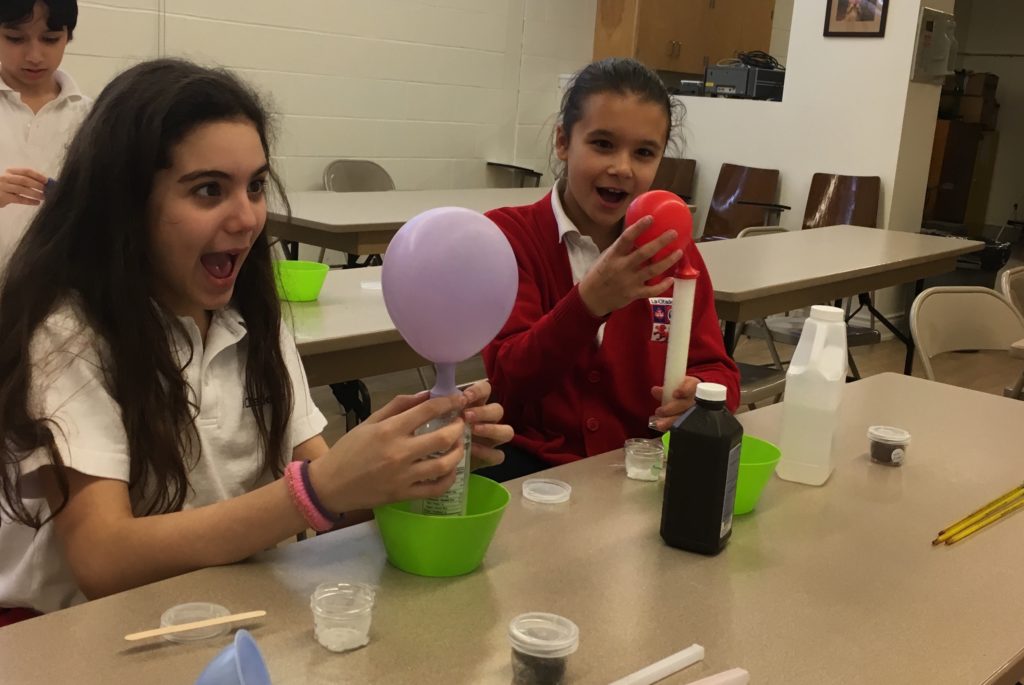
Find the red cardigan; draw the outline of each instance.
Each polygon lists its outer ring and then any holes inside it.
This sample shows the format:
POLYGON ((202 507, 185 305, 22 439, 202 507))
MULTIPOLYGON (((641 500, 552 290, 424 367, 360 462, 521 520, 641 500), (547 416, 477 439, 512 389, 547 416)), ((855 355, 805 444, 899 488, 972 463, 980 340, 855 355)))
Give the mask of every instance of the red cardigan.
MULTIPOLYGON (((498 336, 482 351, 494 399, 505 406, 505 419, 517 431, 512 443, 555 465, 620 448, 628 437, 652 437, 647 421, 660 403, 650 395, 652 387, 663 383, 667 342, 664 302, 638 300, 602 319, 591 316, 574 285, 566 247, 561 244, 549 194, 533 205, 492 210, 486 214, 500 227, 513 247, 519 265, 519 289, 512 313, 498 336), (600 348, 596 338, 602 322, 606 324, 600 348)), ((687 374, 728 388, 728 407, 734 411, 739 401, 739 375, 736 365, 726 354, 715 308, 711 283, 698 249, 692 244, 686 258, 700 273, 696 289, 687 374)), ((670 304, 671 285, 664 294, 670 304)))

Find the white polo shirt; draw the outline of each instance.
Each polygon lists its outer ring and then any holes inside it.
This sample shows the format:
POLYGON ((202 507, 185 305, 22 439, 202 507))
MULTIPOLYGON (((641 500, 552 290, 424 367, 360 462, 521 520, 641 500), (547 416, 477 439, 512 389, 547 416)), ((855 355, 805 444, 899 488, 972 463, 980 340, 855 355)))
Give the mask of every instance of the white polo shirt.
MULTIPOLYGON (((32 168, 51 178, 58 178, 66 148, 91 107, 92 100, 82 94, 74 80, 65 72, 58 70, 54 75, 61 89, 59 96, 35 113, 22 102, 20 95, 0 78, 0 174, 9 168, 32 168)), ((37 207, 12 204, 0 209, 0 273, 2 273, 11 254, 37 211, 37 207)))
POLYGON ((565 181, 560 179, 555 185, 551 193, 551 203, 559 234, 559 241, 565 245, 570 263, 573 283, 578 284, 600 256, 600 251, 593 239, 582 234, 565 212, 559 195, 564 191, 565 181))
MULTIPOLYGON (((574 285, 578 285, 600 256, 600 250, 592 238, 582 234, 571 219, 567 216, 559 195, 564 191, 565 179, 557 181, 551 192, 552 209, 555 217, 559 235, 559 242, 565 245, 570 265, 574 285)), ((596 338, 598 346, 602 344, 605 324, 601 323, 596 338)))
MULTIPOLYGON (((32 347, 33 414, 51 417, 56 426, 54 436, 59 453, 70 468, 92 476, 128 481, 130 466, 128 445, 119 406, 105 387, 95 336, 72 305, 64 305, 51 314, 34 336, 32 347)), ((200 453, 189 473, 190 488, 184 508, 195 508, 238 496, 271 482, 270 472, 260 470, 258 431, 245 394, 246 330, 243 318, 230 308, 214 313, 205 344, 192 318, 183 318, 195 351, 184 372, 199 408, 196 424, 200 453)), ((38 530, 4 520, 0 526, 0 607, 27 607, 46 613, 84 601, 65 560, 51 523, 38 530)), ((314 404, 293 338, 282 324, 281 347, 293 389, 293 405, 286 442, 292 448, 321 433, 327 422, 314 404)), ((32 475, 50 460, 39 451, 20 463, 26 504, 41 512, 49 511, 32 475)), ((133 492, 132 504, 137 513, 142 513, 142 497, 133 492)), ((179 339, 176 346, 182 363, 187 359, 184 341, 179 339)))

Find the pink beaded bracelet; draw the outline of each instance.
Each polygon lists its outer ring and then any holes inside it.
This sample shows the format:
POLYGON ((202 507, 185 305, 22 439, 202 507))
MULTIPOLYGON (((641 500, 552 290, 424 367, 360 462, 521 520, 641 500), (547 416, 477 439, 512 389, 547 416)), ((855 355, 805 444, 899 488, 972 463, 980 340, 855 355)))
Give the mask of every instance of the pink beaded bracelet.
POLYGON ((319 509, 314 503, 312 497, 305 487, 302 470, 308 467, 308 462, 292 461, 286 467, 284 477, 291 499, 310 527, 317 532, 326 532, 334 529, 335 523, 322 514, 319 509))

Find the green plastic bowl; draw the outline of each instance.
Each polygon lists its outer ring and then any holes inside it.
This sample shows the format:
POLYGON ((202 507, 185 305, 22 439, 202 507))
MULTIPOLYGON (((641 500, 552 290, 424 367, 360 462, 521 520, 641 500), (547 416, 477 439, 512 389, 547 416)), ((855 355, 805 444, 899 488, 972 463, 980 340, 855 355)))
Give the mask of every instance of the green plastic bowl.
MULTIPOLYGON (((744 435, 742 439, 734 509, 734 515, 748 514, 754 509, 781 456, 780 449, 774 444, 752 436, 744 435)), ((670 433, 664 433, 663 443, 668 450, 670 433)))
POLYGON ((499 483, 478 475, 470 475, 466 516, 434 516, 411 513, 408 501, 375 508, 374 513, 391 564, 407 573, 433 577, 449 577, 470 573, 481 564, 510 499, 509 491, 499 483))
POLYGON ((278 293, 281 299, 294 302, 306 302, 316 300, 326 278, 329 268, 327 264, 298 260, 279 260, 274 262, 275 281, 278 293))

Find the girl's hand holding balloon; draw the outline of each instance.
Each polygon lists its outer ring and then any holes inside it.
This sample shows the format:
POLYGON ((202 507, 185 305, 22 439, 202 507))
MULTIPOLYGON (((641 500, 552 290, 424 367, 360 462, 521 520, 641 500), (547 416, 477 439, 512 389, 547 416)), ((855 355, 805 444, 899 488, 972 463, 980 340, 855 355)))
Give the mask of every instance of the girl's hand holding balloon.
POLYGON ((472 469, 500 464, 504 459, 504 454, 496 447, 510 441, 514 435, 512 427, 508 425, 499 423, 504 413, 503 407, 496 403, 487 403, 491 390, 490 383, 485 380, 477 383, 463 391, 468 405, 464 413, 464 418, 467 425, 471 426, 472 436, 472 469))
MULTIPOLYGON (((659 406, 655 411, 656 420, 652 424, 655 429, 662 432, 670 430, 673 424, 682 414, 690 409, 695 403, 697 386, 700 380, 688 375, 681 384, 673 391, 670 401, 659 406)), ((663 397, 663 386, 654 386, 651 391, 652 396, 661 403, 663 397)))
POLYGON ((660 295, 670 283, 658 278, 682 258, 684 250, 676 249, 651 265, 650 261, 661 250, 676 241, 678 236, 675 230, 668 230, 641 247, 636 247, 636 241, 650 226, 653 218, 645 216, 629 226, 609 248, 603 252, 597 261, 580 282, 579 293, 588 310, 595 316, 603 317, 639 299, 646 299, 660 295))

